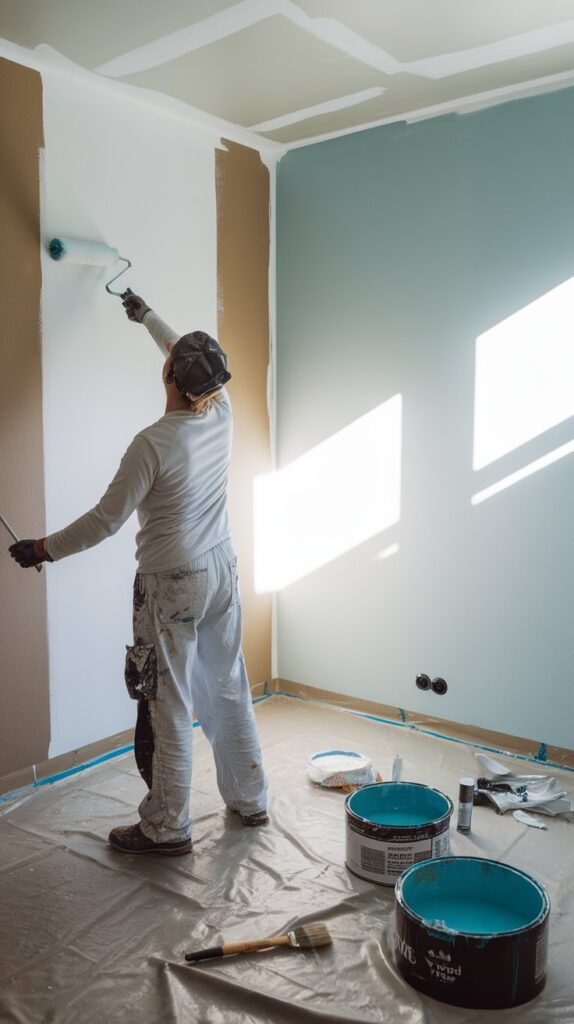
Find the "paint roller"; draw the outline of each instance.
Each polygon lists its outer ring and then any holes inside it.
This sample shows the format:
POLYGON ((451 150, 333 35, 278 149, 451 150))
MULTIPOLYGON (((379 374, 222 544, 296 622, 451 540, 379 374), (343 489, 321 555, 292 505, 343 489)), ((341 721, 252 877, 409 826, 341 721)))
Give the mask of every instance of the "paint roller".
POLYGON ((51 258, 59 262, 80 264, 96 266, 113 266, 119 262, 123 262, 127 265, 104 285, 109 294, 121 297, 124 293, 110 289, 110 285, 126 272, 132 265, 130 260, 120 255, 117 249, 103 243, 63 238, 52 238, 47 247, 51 258))

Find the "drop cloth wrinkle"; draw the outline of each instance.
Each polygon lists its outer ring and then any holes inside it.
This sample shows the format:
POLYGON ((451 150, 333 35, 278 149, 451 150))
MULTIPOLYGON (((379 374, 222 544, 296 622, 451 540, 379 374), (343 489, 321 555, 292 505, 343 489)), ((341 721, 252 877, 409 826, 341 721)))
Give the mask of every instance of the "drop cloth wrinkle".
MULTIPOLYGON (((505 1012, 464 1010, 438 1003, 416 992, 397 974, 393 957, 394 892, 354 877, 345 868, 344 795, 312 785, 306 775, 307 756, 316 750, 337 747, 364 751, 387 779, 395 756, 401 753, 404 779, 428 782, 456 799, 459 776, 474 772, 474 759, 469 748, 385 725, 306 702, 272 697, 255 706, 265 762, 269 777, 271 824, 261 829, 244 829, 237 816, 226 811, 217 792, 211 752, 204 736, 197 729, 192 804, 194 853, 187 858, 127 857, 110 849, 105 841, 110 827, 134 820, 143 785, 130 753, 38 791, 33 799, 17 804, 0 818, 0 1020, 9 1024, 111 1024, 131 1018, 141 1024, 411 1024, 496 1024, 574 1024, 571 923, 574 912, 574 858, 571 822, 551 819, 545 832, 531 829, 488 808, 475 807, 470 837, 451 830, 452 853, 499 858, 532 874, 547 886, 552 903, 548 981, 545 991, 533 1003, 505 1012), (186 950, 280 934, 301 923, 326 920, 333 936, 333 946, 304 952, 285 949, 185 965, 186 950)), ((564 772, 560 782, 572 795, 574 779, 564 772)))

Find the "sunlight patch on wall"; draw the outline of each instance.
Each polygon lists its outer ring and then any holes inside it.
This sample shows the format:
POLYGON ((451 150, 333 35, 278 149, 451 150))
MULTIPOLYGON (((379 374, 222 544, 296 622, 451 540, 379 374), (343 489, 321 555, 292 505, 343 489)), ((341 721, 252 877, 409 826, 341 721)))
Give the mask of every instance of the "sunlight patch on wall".
POLYGON ((574 336, 572 326, 574 322, 574 278, 571 278, 484 333, 476 339, 476 358, 473 468, 478 470, 574 415, 574 336))
POLYGON ((376 558, 379 562, 385 560, 398 552, 400 548, 398 543, 394 543, 389 546, 377 554, 376 558))
POLYGON ((485 501, 489 498, 531 475, 569 455, 574 453, 574 441, 570 441, 518 470, 472 496, 471 505, 477 505, 485 501))
POLYGON ((400 518, 402 399, 400 393, 358 419, 280 470, 257 477, 254 484, 255 586, 257 592, 281 589, 398 522, 400 518))

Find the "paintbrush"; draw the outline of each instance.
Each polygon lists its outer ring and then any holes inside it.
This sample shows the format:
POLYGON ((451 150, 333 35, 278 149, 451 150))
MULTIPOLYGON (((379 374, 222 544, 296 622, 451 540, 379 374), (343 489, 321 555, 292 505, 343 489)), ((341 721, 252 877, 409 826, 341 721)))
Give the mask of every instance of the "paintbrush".
POLYGON ((236 943, 213 947, 186 954, 184 960, 191 962, 233 954, 258 951, 263 949, 280 946, 287 946, 301 949, 314 948, 332 943, 332 938, 326 924, 322 922, 317 922, 301 926, 283 935, 253 942, 236 943))

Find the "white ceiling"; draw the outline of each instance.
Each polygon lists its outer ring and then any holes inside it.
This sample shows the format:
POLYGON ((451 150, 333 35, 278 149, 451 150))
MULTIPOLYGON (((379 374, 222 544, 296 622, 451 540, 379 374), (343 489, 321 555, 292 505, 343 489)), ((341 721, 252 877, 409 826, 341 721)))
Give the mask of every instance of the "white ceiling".
POLYGON ((465 109, 574 83, 574 0, 291 0, 128 0, 0 0, 0 37, 22 47, 49 46, 82 67, 104 77, 163 94, 251 133, 254 146, 270 139, 284 147, 386 121, 425 116, 451 109, 465 109))

